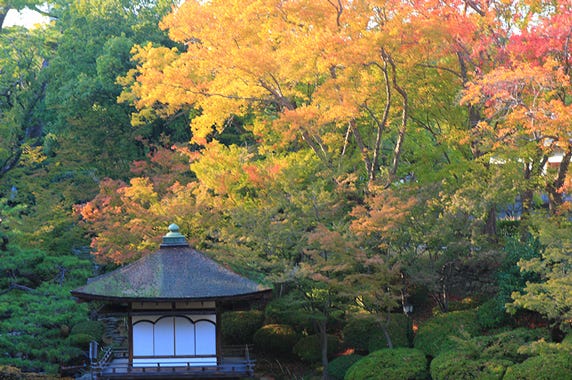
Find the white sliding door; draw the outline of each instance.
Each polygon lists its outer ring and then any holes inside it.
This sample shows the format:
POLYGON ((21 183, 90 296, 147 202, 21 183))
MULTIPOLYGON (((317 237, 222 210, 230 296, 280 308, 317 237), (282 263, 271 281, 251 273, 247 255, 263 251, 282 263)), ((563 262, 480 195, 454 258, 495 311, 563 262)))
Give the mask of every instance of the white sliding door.
POLYGON ((214 324, 210 321, 206 320, 202 320, 195 323, 196 339, 196 355, 216 355, 216 328, 214 324))
POLYGON ((192 356, 196 355, 195 344, 195 325, 189 319, 181 317, 175 317, 175 343, 176 341, 175 349, 176 347, 175 354, 177 356, 192 356))
POLYGON ((199 315, 169 316, 136 316, 132 317, 133 325, 133 364, 137 366, 156 365, 156 363, 174 365, 209 365, 216 364, 216 314, 211 314, 199 315))

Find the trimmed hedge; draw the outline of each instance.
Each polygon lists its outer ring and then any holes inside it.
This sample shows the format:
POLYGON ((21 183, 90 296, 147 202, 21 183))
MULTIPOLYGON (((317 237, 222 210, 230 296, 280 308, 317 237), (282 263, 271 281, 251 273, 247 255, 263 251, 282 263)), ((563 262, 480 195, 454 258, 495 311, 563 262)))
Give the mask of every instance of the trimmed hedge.
MULTIPOLYGON (((371 352, 388 347, 387 341, 376 317, 369 314, 364 314, 351 317, 346 325, 343 329, 344 342, 347 347, 353 348, 358 352, 371 352)), ((407 317, 402 314, 391 314, 389 323, 387 328, 394 347, 409 347, 409 340, 411 325, 407 317)))
POLYGON ((537 329, 518 328, 490 336, 485 336, 474 338, 479 345, 483 347, 482 354, 484 356, 492 357, 500 359, 507 359, 516 362, 521 362, 531 356, 521 351, 520 348, 542 339, 548 341, 550 338, 549 330, 541 328, 537 329))
POLYGON ((431 378, 434 380, 450 380, 448 379, 463 380, 475 379, 484 380, 498 380, 502 379, 506 369, 514 363, 512 361, 494 358, 472 358, 455 350, 442 353, 432 360, 430 367, 431 378))
POLYGON ((417 349, 411 348, 397 348, 393 349, 384 349, 376 351, 356 362, 346 373, 345 380, 423 380, 427 378, 427 360, 423 352, 417 349))
POLYGON ((562 353, 548 354, 532 357, 521 363, 512 366, 508 368, 503 379, 504 380, 544 380, 567 379, 572 378, 572 360, 569 353, 563 351, 562 353))
POLYGON ((356 354, 351 354, 338 357, 329 363, 326 370, 328 375, 330 379, 335 380, 343 380, 346 374, 350 367, 358 361, 364 357, 356 354))
POLYGON ((255 348, 259 351, 271 352, 278 355, 287 355, 292 354, 292 349, 299 339, 298 335, 291 326, 279 324, 269 324, 271 325, 266 325, 256 331, 253 337, 255 348))
POLYGON ((247 344, 253 342, 253 337, 255 332, 262 327, 264 316, 263 312, 258 310, 253 310, 249 311, 235 311, 223 313, 221 317, 221 333, 224 344, 247 344))
MULTIPOLYGON (((321 360, 321 344, 319 335, 310 335, 301 338, 293 347, 293 353, 297 355, 302 360, 309 363, 320 362, 321 360)), ((328 357, 332 356, 339 350, 339 343, 338 338, 332 335, 327 335, 328 345, 328 357)))
POLYGON ((450 337, 462 337, 465 333, 472 337, 478 335, 480 331, 475 310, 466 310, 464 311, 457 311, 440 314, 432 318, 419 328, 414 340, 414 347, 419 349, 427 355, 431 357, 435 357, 441 353, 456 348, 456 342, 450 337))

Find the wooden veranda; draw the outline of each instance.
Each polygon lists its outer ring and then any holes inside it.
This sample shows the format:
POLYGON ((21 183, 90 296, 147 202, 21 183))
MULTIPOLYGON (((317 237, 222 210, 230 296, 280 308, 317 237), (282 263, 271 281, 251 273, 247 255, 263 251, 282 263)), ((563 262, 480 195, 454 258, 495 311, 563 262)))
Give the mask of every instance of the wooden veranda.
POLYGON ((192 361, 181 360, 169 362, 169 364, 155 363, 150 362, 144 365, 139 364, 134 365, 128 361, 128 351, 113 350, 108 348, 103 351, 100 359, 91 364, 93 379, 189 379, 216 378, 235 379, 253 377, 255 361, 250 357, 250 348, 246 346, 233 346, 223 348, 224 355, 217 358, 217 363, 213 364, 209 358, 202 363, 194 357, 192 361))

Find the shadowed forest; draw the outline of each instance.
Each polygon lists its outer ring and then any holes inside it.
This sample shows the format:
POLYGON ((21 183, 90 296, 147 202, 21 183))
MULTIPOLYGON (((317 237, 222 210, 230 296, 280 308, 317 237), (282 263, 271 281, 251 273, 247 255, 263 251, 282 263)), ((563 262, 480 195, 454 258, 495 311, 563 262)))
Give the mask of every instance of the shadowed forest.
POLYGON ((89 341, 113 344, 97 314, 98 306, 75 302, 69 292, 94 277, 156 251, 169 223, 176 223, 192 246, 248 278, 274 288, 274 296, 265 309, 228 312, 222 317, 223 340, 230 344, 253 343, 259 379, 572 379, 572 239, 570 162, 572 158, 572 2, 561 0, 248 0, 64 0, 0 0, 0 377, 14 379, 84 374, 89 341), (8 11, 26 7, 50 16, 50 22, 30 28, 1 26, 8 11))

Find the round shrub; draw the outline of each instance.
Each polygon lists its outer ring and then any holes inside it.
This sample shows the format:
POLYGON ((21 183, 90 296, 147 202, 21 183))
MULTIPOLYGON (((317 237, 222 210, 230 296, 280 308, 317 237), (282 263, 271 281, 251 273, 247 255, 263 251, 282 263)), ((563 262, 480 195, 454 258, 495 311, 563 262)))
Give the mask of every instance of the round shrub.
POLYGON ((227 344, 243 344, 252 343, 254 334, 258 329, 262 327, 264 315, 260 310, 252 310, 250 311, 236 311, 223 313, 221 317, 221 332, 223 341, 227 344))
POLYGON ((502 379, 507 367, 511 366, 513 362, 506 360, 494 358, 472 358, 456 351, 448 351, 439 355, 431 361, 430 370, 432 380, 447 380, 451 379, 462 380, 468 379, 491 380, 498 380, 502 379))
POLYGON ((365 379, 372 380, 422 380, 427 378, 427 360, 423 352, 417 349, 409 348, 396 348, 394 349, 384 349, 374 352, 360 360, 350 367, 345 376, 345 380, 361 380, 365 379))
POLYGON ((455 348, 456 344, 452 337, 462 337, 463 335, 476 336, 479 332, 479 328, 477 323, 475 310, 465 310, 446 313, 435 316, 419 328, 414 340, 414 347, 420 349, 428 356, 435 357, 440 353, 455 348))
POLYGON ((291 326, 279 324, 269 324, 271 325, 266 325, 256 331, 253 337, 255 348, 279 355, 287 355, 292 353, 292 349, 298 340, 298 335, 291 326))
POLYGON ((364 357, 356 354, 351 354, 338 357, 331 361, 328 365, 326 370, 330 379, 335 380, 343 380, 348 370, 352 365, 364 357))
POLYGON ((104 334, 105 326, 102 322, 89 320, 88 320, 77 323, 73 326, 71 330, 70 335, 83 334, 91 336, 91 340, 100 341, 104 334))
MULTIPOLYGON (((293 353, 297 355, 302 360, 309 363, 317 362, 321 361, 321 340, 319 335, 310 335, 301 338, 293 347, 293 353)), ((338 339, 332 335, 327 335, 328 351, 328 357, 332 356, 339 350, 339 344, 338 339)))
POLYGON ((570 379, 572 375, 572 361, 569 353, 565 352, 560 353, 539 355, 539 356, 532 357, 519 364, 514 365, 508 368, 503 379, 504 380, 543 380, 566 379, 570 379))
MULTIPOLYGON (((375 316, 367 314, 363 315, 357 315, 350 318, 343 330, 344 342, 347 347, 353 348, 358 352, 371 352, 388 347, 388 343, 379 322, 375 316)), ((391 314, 387 329, 394 347, 409 347, 409 335, 408 330, 412 327, 407 317, 402 314, 391 314)))

